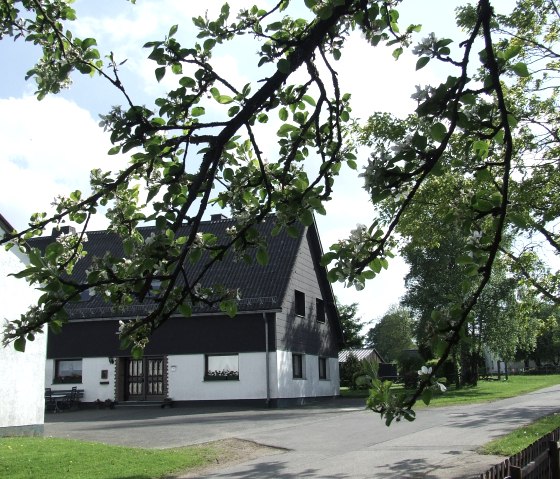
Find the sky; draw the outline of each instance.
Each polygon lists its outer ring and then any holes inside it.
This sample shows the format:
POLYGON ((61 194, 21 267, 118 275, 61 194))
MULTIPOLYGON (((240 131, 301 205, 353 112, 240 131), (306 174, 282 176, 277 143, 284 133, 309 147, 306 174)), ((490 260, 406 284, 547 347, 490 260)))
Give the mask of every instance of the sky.
MULTIPOLYGON (((8 39, 0 42, 0 145, 0 213, 16 228, 24 228, 33 212, 49 210, 54 197, 77 189, 88 191, 89 172, 93 167, 114 171, 126 166, 126 157, 106 155, 111 145, 107 136, 98 125, 99 115, 108 111, 112 105, 123 104, 123 99, 101 79, 76 75, 72 86, 58 95, 39 101, 35 99, 33 81, 24 81, 25 72, 32 67, 36 52, 30 45, 8 39)), ((167 75, 159 85, 154 79, 154 63, 147 60, 148 51, 140 47, 147 41, 162 39, 172 25, 179 24, 177 38, 185 44, 194 38, 195 31, 190 19, 207 11, 211 18, 220 8, 222 0, 199 2, 179 0, 137 0, 135 5, 123 0, 77 0, 74 5, 80 20, 71 26, 77 37, 96 37, 101 55, 113 51, 117 61, 127 60, 120 69, 121 78, 136 104, 148 104, 174 85, 167 75)), ((353 113, 356 118, 365 119, 374 111, 384 111, 403 116, 415 108, 410 96, 417 85, 440 82, 448 73, 430 64, 419 72, 415 71, 416 57, 405 52, 397 62, 391 55, 391 49, 368 47, 358 34, 348 40, 340 61, 336 63, 342 92, 351 92, 353 113)), ((323 249, 345 236, 360 223, 368 224, 376 214, 356 174, 344 170, 335 185, 334 199, 326 205, 327 217, 317 217, 323 249)), ((404 292, 404 276, 408 268, 401 259, 395 257, 389 268, 360 291, 344 288, 339 283, 332 286, 341 304, 359 303, 358 315, 364 323, 381 317, 390 306, 397 303, 404 292)), ((412 23, 424 25, 417 40, 436 30, 439 37, 459 38, 453 20, 458 0, 407 0, 401 7, 401 27, 412 23)), ((258 47, 246 36, 232 48, 219 49, 214 56, 214 68, 224 73, 233 84, 241 86, 258 76, 254 52, 258 47)), ((100 217, 91 223, 91 229, 103 229, 106 223, 100 217)), ((248 3, 234 0, 229 2, 232 13, 248 3)), ((368 152, 360 151, 359 165, 365 165, 368 152)), ((271 135, 268 147, 273 155, 275 135, 271 135)))

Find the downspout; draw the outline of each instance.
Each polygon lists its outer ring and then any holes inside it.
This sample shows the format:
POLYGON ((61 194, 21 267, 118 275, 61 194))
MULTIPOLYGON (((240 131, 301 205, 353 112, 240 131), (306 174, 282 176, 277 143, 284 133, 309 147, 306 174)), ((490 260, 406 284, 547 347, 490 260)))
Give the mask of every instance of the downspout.
POLYGON ((262 312, 265 328, 265 353, 266 375, 266 406, 268 407, 270 404, 270 373, 269 344, 268 340, 269 334, 268 330, 269 328, 266 313, 262 312))

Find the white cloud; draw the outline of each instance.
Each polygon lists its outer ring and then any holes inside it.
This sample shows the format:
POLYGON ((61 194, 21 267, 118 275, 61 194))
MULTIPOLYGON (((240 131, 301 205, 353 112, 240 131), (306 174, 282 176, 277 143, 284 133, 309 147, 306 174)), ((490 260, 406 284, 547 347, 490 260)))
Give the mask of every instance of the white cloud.
POLYGON ((33 97, 0 99, 0 109, 3 113, 0 117, 0 166, 2 173, 0 177, 0 187, 2 194, 0 201, 0 212, 17 228, 24 228, 31 214, 35 212, 53 212, 50 204, 58 194, 66 195, 77 188, 83 192, 89 191, 89 173, 92 168, 98 167, 104 170, 119 170, 123 165, 123 160, 115 156, 110 157, 106 154, 111 145, 108 139, 88 112, 67 100, 55 97, 49 97, 40 102, 33 97))

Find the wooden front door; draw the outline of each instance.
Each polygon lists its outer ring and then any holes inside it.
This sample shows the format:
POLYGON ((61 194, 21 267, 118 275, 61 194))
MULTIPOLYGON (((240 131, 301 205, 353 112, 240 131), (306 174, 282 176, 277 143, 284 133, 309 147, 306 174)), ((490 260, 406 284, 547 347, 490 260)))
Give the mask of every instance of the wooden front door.
POLYGON ((137 359, 127 358, 125 368, 125 400, 132 401, 155 400, 164 400, 166 391, 164 368, 164 357, 146 357, 141 359, 137 359))

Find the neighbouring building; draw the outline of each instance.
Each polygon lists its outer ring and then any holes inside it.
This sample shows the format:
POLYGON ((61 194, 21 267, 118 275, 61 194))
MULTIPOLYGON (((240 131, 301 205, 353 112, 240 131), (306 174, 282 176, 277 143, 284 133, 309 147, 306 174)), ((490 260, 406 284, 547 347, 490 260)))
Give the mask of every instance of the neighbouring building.
MULTIPOLYGON (((68 306, 69 322, 58 335, 49 334, 45 380, 47 387, 66 389, 74 385, 84 390, 83 402, 112 400, 122 402, 171 400, 175 403, 220 402, 248 402, 278 406, 305 402, 313 399, 337 396, 339 392, 338 352, 343 337, 332 290, 320 261, 322 249, 316 226, 300 227, 297 239, 283 233, 271 236, 275 218, 271 216, 258 225, 259 232, 267 238, 269 262, 266 266, 237 260, 232 252, 211 267, 205 281, 239 289, 238 314, 232 319, 216 308, 194 306, 192 317, 172 317, 154 333, 142 359, 133 359, 127 351, 119 350, 118 321, 150 311, 150 301, 131 305, 127 310, 118 312, 96 295, 84 295, 83 300, 68 306)), ((78 280, 83 279, 91 257, 109 252, 118 255, 123 253, 119 237, 105 231, 88 232, 87 257, 79 262, 73 273, 78 280)), ((201 230, 225 239, 227 230, 236 223, 217 214, 212 220, 202 223, 201 230)), ((55 239, 51 236, 33 240, 35 246, 42 248, 55 239)), ((140 230, 147 238, 154 229, 146 226, 140 230)))
MULTIPOLYGON (((0 436, 29 435, 42 435, 44 423, 44 379, 46 344, 46 334, 37 334, 34 341, 28 341, 24 353, 16 351, 11 343, 5 347, 0 344, 0 424, 0 436)), ((15 247, 6 252, 5 247, 0 247, 0 272, 1 312, 0 321, 4 327, 5 321, 17 319, 39 296, 39 292, 29 288, 26 282, 8 275, 21 271, 27 263, 28 258, 15 247)), ((13 228, 4 217, 0 214, 0 237, 12 232, 13 228)))

